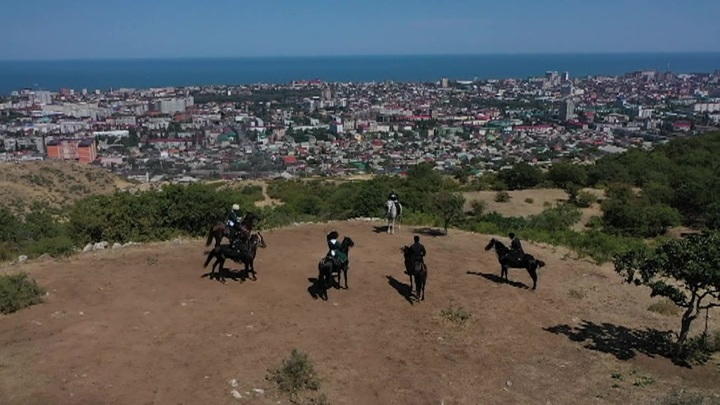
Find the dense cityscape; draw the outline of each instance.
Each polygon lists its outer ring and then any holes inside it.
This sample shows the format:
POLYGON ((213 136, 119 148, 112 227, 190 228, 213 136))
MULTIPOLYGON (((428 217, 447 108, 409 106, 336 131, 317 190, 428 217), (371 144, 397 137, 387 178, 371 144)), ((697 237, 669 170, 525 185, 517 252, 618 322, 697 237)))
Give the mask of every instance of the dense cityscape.
POLYGON ((588 162, 606 154, 619 153, 633 147, 649 148, 672 137, 696 134, 712 130, 720 125, 720 72, 709 74, 675 74, 669 71, 636 71, 619 77, 601 76, 574 78, 567 72, 547 72, 544 76, 518 80, 454 81, 442 78, 434 83, 329 83, 318 80, 287 83, 172 88, 91 90, 61 89, 57 92, 23 88, 0 100, 0 161, 59 159, 103 166, 120 175, 146 182, 167 181, 189 182, 210 178, 253 178, 403 173, 409 166, 422 161, 433 162, 439 171, 450 172, 461 170, 474 174, 497 170, 519 161, 545 166, 560 158, 588 162))

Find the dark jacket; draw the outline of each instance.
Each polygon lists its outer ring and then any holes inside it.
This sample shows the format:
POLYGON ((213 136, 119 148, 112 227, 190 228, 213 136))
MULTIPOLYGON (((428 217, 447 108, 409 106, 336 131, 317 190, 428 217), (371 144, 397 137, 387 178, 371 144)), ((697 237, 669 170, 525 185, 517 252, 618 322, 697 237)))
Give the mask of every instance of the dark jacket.
POLYGON ((239 225, 240 221, 240 215, 236 212, 232 210, 231 210, 228 216, 228 221, 232 221, 235 227, 236 227, 239 225))
POLYGON ((426 254, 426 250, 424 246, 419 242, 415 242, 417 243, 413 243, 410 247, 410 251, 411 249, 413 259, 421 261, 424 261, 424 257, 426 254))
POLYGON ((520 241, 518 237, 516 237, 512 239, 510 248, 515 251, 522 252, 523 252, 522 246, 520 241))

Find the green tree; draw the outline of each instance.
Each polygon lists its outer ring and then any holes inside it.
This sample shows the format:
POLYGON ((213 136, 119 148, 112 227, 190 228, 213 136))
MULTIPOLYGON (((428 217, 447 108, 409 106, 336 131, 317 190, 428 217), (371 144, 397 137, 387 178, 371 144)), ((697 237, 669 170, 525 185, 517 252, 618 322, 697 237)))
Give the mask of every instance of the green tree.
POLYGON ((701 311, 713 307, 720 306, 720 233, 705 233, 690 236, 684 239, 670 241, 651 250, 645 248, 634 250, 614 258, 615 271, 624 277, 626 282, 650 287, 652 296, 666 297, 685 310, 682 316, 680 329, 677 342, 681 346, 686 342, 692 322, 697 318, 701 311))
POLYGON ((503 170, 498 173, 498 177, 503 183, 507 185, 510 190, 528 189, 536 186, 542 182, 544 177, 542 171, 538 168, 523 162, 513 166, 512 168, 503 170))
POLYGON ((448 227, 458 222, 464 215, 463 206, 464 208, 465 199, 461 194, 455 193, 439 192, 434 197, 434 204, 436 210, 443 220, 444 231, 447 236, 448 231, 448 227))
POLYGON ((570 163, 558 163, 560 164, 555 164, 548 170, 547 177, 554 186, 566 190, 570 185, 574 185, 582 187, 587 183, 587 173, 585 167, 570 163))

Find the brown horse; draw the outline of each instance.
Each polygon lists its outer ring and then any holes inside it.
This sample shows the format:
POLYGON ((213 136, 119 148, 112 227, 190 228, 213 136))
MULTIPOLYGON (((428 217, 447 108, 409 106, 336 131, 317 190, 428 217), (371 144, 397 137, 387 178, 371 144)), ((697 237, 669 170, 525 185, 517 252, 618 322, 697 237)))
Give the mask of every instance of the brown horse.
MULTIPOLYGON (((223 221, 210 228, 205 246, 209 246, 215 238, 215 247, 219 246, 223 238, 226 237, 231 240, 228 227, 223 221)), ((247 241, 254 228, 255 222, 261 220, 260 216, 250 211, 242 220, 239 227, 247 232, 246 235, 237 235, 247 241)))
POLYGON ((425 287, 426 285, 428 272, 426 264, 422 261, 416 260, 413 256, 412 250, 409 246, 405 246, 400 249, 403 253, 406 270, 406 272, 410 277, 411 286, 410 287, 412 295, 413 278, 415 282, 415 296, 418 301, 424 301, 425 295, 425 287))

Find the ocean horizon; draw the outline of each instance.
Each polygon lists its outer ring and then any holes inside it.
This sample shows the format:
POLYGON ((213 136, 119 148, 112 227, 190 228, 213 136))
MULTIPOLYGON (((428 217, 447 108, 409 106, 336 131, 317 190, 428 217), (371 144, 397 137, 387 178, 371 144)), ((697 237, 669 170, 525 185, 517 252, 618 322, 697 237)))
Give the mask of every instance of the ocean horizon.
POLYGON ((52 60, 0 61, 0 94, 5 95, 24 88, 57 91, 61 88, 81 89, 142 88, 178 86, 233 85, 260 83, 282 83, 315 79, 334 82, 370 82, 374 81, 417 82, 437 81, 444 77, 454 80, 524 78, 542 76, 547 71, 569 72, 571 77, 582 77, 600 75, 617 75, 640 70, 669 70, 675 73, 709 73, 720 70, 720 52, 684 53, 596 53, 440 55, 312 56, 243 57, 73 60, 52 60))

